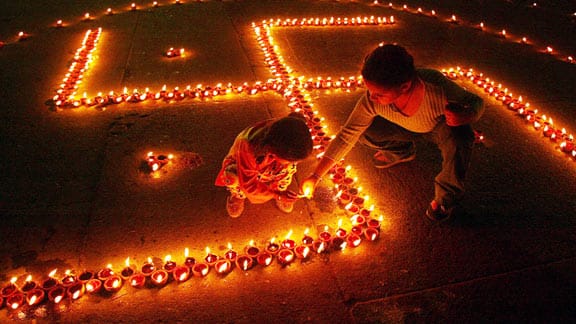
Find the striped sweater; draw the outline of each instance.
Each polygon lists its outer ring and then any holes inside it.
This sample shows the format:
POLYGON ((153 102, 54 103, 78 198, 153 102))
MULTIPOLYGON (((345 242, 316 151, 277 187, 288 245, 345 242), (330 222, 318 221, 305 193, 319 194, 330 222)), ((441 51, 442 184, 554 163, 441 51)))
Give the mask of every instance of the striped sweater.
POLYGON ((350 151, 364 131, 368 128, 376 116, 380 116, 414 133, 426 133, 432 131, 437 124, 444 120, 444 110, 447 102, 456 102, 469 107, 475 111, 475 121, 479 119, 484 109, 482 99, 476 95, 469 92, 445 77, 441 72, 430 69, 417 69, 418 77, 425 83, 425 93, 423 101, 414 115, 408 116, 401 113, 392 105, 383 105, 372 102, 369 98, 368 91, 360 98, 345 124, 326 150, 324 156, 338 162, 350 151))

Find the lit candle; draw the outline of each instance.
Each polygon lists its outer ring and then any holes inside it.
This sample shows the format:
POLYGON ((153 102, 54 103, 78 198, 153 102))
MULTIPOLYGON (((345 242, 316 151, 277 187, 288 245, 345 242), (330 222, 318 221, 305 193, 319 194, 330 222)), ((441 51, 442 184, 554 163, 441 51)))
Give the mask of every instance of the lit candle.
POLYGON ((299 258, 302 259, 306 259, 309 257, 311 249, 310 250, 310 246, 306 245, 298 245, 294 250, 295 255, 299 258))
POLYGON ((304 236, 302 240, 302 244, 309 246, 313 244, 314 240, 311 236, 308 235, 309 232, 309 228, 306 228, 304 232, 304 236))
POLYGON ((247 247, 246 245, 245 252, 249 257, 254 258, 260 253, 260 249, 255 246, 254 247, 254 242, 252 239, 247 247))
POLYGON ((21 292, 17 292, 13 294, 6 298, 6 306, 13 310, 17 309, 22 305, 23 305, 25 299, 24 294, 20 293, 21 292))
POLYGON ((347 244, 348 246, 355 247, 359 246, 362 241, 361 237, 358 234, 352 233, 346 238, 347 244))
POLYGON ((80 282, 85 284, 85 283, 94 278, 94 272, 89 270, 84 270, 78 277, 78 279, 80 282))
POLYGON ((314 251, 317 253, 322 253, 326 251, 327 246, 327 242, 321 239, 314 241, 314 242, 311 247, 313 251, 314 251))
POLYGON ((365 229, 364 234, 366 238, 367 239, 371 241, 376 241, 374 240, 378 239, 380 232, 378 229, 370 227, 369 227, 365 229))
POLYGON ((85 289, 84 284, 80 283, 82 282, 77 282, 77 283, 69 287, 67 291, 68 292, 68 296, 73 300, 76 300, 80 298, 84 293, 85 289))
POLYGON ((37 284, 33 281, 32 280, 32 276, 30 275, 28 275, 25 281, 25 284, 21 287, 21 291, 24 293, 26 293, 31 290, 36 288, 37 286, 37 284))
POLYGON ((110 8, 108 8, 106 12, 107 15, 112 15, 113 13, 112 9, 110 8))
POLYGON ((191 269, 186 266, 176 266, 172 272, 172 276, 176 282, 183 282, 189 279, 190 277, 190 270, 191 269))
POLYGON ((214 265, 214 263, 220 258, 216 255, 211 253, 211 251, 209 247, 206 247, 206 253, 205 262, 210 266, 214 265))
POLYGON ((191 268, 196 262, 195 258, 189 256, 189 250, 186 246, 185 250, 184 255, 185 253, 185 265, 191 268))
POLYGON ((223 258, 225 259, 219 259, 214 265, 215 271, 219 274, 225 274, 229 273, 232 269, 232 265, 230 260, 223 258))
POLYGON ((293 250, 296 245, 295 241, 291 239, 290 238, 293 232, 294 231, 290 230, 285 239, 282 243, 282 248, 293 250))
POLYGON ((57 20, 56 24, 56 28, 57 26, 58 28, 63 27, 63 21, 61 20, 57 20))
POLYGON ((116 273, 112 270, 112 265, 110 264, 108 264, 106 268, 101 269, 97 274, 97 278, 104 281, 105 280, 116 273))
POLYGON ((225 254, 225 258, 231 261, 231 262, 235 262, 236 259, 238 254, 237 253, 237 252, 232 249, 232 246, 230 242, 228 244, 228 250, 225 254))
POLYGON ((48 291, 48 299, 52 302, 56 304, 60 303, 64 298, 66 295, 66 288, 63 287, 59 285, 55 287, 48 291))
POLYGON ((131 267, 130 263, 130 259, 128 256, 125 261, 125 268, 123 268, 120 274, 121 276, 124 280, 128 280, 134 273, 135 272, 133 268, 131 267))
POLYGON ((156 286, 162 286, 166 284, 168 280, 169 276, 169 273, 165 270, 161 269, 157 269, 151 274, 150 278, 152 283, 156 286))
POLYGON ((22 31, 21 30, 18 34, 18 41, 22 41, 27 39, 29 36, 29 35, 22 31))
POLYGON ((199 276, 202 277, 206 276, 209 272, 210 268, 208 264, 204 263, 197 263, 192 266, 192 271, 195 276, 199 276))
POLYGON ((293 262, 295 258, 294 252, 290 249, 282 248, 284 249, 280 249, 277 255, 277 258, 280 264, 285 265, 287 265, 293 262))
POLYGON ((135 273, 128 279, 129 285, 135 288, 142 288, 145 284, 146 280, 146 276, 140 273, 135 273))
POLYGON ((101 281, 97 279, 91 279, 87 281, 85 285, 86 289, 86 292, 91 293, 96 293, 100 291, 102 285, 102 281, 101 281))
POLYGON ((121 289, 123 282, 121 277, 115 274, 112 274, 106 278, 103 285, 105 290, 112 293, 119 291, 121 289))
POLYGON ((43 281, 42 286, 41 284, 43 290, 48 291, 54 287, 58 284, 58 282, 54 277, 57 271, 57 269, 53 269, 49 274, 47 279, 43 281))
POLYGON ((324 227, 324 231, 319 234, 319 238, 324 242, 328 242, 330 241, 332 236, 330 232, 329 233, 329 229, 328 225, 325 225, 324 227))
POLYGON ((169 273, 170 273, 175 269, 177 265, 176 262, 172 261, 171 259, 171 255, 167 255, 165 258, 165 262, 163 266, 164 270, 165 270, 169 273))
POLYGON ((33 289, 26 293, 26 301, 29 306, 33 306, 38 304, 42 302, 45 298, 45 294, 44 290, 35 288, 37 289, 33 289))
POLYGON ((330 246, 335 250, 344 250, 347 244, 347 241, 342 237, 336 236, 332 238, 330 246))
POLYGON ((270 265, 273 259, 273 255, 270 253, 266 251, 262 251, 257 257, 257 263, 261 265, 266 266, 270 265))
POLYGON ((250 269, 253 265, 253 257, 246 255, 241 255, 237 257, 236 262, 236 266, 240 269, 245 271, 250 269))
POLYGON ((145 276, 150 276, 155 269, 155 267, 150 257, 148 257, 147 262, 145 262, 141 269, 142 274, 145 276))
POLYGON ((280 249, 280 245, 276 243, 275 244, 275 239, 273 236, 266 247, 266 252, 268 252, 270 254, 275 255, 278 251, 280 249))
POLYGON ((2 288, 1 293, 2 297, 7 297, 17 292, 18 290, 17 286, 16 285, 17 277, 12 277, 9 284, 2 288))
POLYGON ((338 229, 336 231, 336 237, 343 238, 345 238, 347 236, 347 232, 346 230, 342 228, 342 219, 339 219, 338 224, 338 229))

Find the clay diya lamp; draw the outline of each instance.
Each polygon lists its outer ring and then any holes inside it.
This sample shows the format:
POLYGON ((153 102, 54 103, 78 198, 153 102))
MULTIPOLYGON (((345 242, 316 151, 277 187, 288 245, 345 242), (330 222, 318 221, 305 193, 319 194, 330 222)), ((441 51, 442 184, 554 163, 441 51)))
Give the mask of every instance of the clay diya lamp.
POLYGON ((45 293, 43 289, 36 288, 31 290, 26 293, 26 302, 29 306, 33 306, 37 305, 43 301, 45 297, 45 293))
POLYGON ((164 286, 167 282, 169 277, 169 273, 165 270, 161 269, 157 269, 152 273, 150 277, 151 281, 155 286, 159 287, 164 286))
POLYGON ((56 304, 60 303, 65 297, 66 295, 66 288, 60 285, 57 285, 48 291, 48 300, 56 304))
POLYGON ((105 279, 103 284, 104 288, 107 292, 114 293, 120 290, 123 284, 122 278, 115 274, 111 274, 113 275, 110 275, 105 279))
POLYGON ((172 273, 173 279, 177 282, 183 282, 189 279, 191 271, 189 267, 188 267, 184 265, 180 266, 176 266, 173 270, 172 273))
POLYGON ((270 253, 266 251, 262 251, 257 257, 256 260, 258 264, 265 266, 267 266, 271 264, 273 259, 273 255, 270 253))
POLYGON ((63 286, 67 288, 70 287, 78 282, 76 276, 71 273, 72 272, 67 271, 65 275, 61 280, 62 287, 63 286))
POLYGON ((278 262, 284 266, 285 266, 291 263, 295 260, 295 256, 294 252, 290 249, 286 249, 284 248, 278 251, 277 258, 278 262))
POLYGON ((359 246, 362 241, 360 235, 354 233, 350 233, 346 238, 347 244, 347 246, 355 247, 359 246))
POLYGON ((280 248, 280 245, 274 242, 274 237, 268 244, 266 247, 265 251, 269 254, 272 255, 276 255, 280 248))
POLYGON ((298 245, 294 250, 294 252, 297 258, 302 259, 307 259, 310 255, 310 253, 311 249, 309 245, 298 245))
POLYGON ((84 294, 85 290, 85 286, 81 282, 77 282, 77 283, 69 287, 67 291, 68 295, 72 300, 76 300, 80 298, 84 294))
POLYGON ((332 249, 337 250, 344 250, 347 244, 347 241, 343 238, 338 236, 334 236, 331 241, 331 243, 330 245, 332 249))
POLYGON ((25 294, 34 289, 38 287, 37 286, 36 282, 32 281, 32 279, 31 275, 29 275, 26 280, 24 285, 20 288, 21 292, 25 293, 25 294))
POLYGON ((85 291, 88 293, 98 293, 101 289, 102 285, 102 281, 101 280, 92 278, 94 279, 89 279, 85 284, 85 291))
POLYGON ((379 229, 374 228, 370 227, 367 227, 364 232, 364 234, 367 240, 372 241, 373 241, 377 240, 380 234, 380 233, 379 229))
POLYGON ((111 268, 113 267, 110 264, 106 266, 108 267, 102 269, 98 271, 96 277, 100 280, 104 281, 108 279, 110 277, 116 274, 114 272, 111 268))
POLYGON ((16 287, 15 283, 17 279, 16 277, 13 277, 11 280, 10 284, 9 284, 2 288, 2 289, 0 292, 2 297, 6 298, 11 295, 17 292, 18 290, 17 285, 16 287))
POLYGON ((81 273, 78 277, 78 279, 81 283, 85 284, 90 280, 94 278, 94 273, 93 271, 85 270, 85 271, 81 273))
POLYGON ((214 266, 215 270, 218 274, 228 274, 232 269, 232 264, 230 260, 223 258, 225 259, 219 259, 219 260, 215 262, 214 266))
POLYGON ((147 277, 151 275, 155 270, 155 266, 153 263, 151 258, 149 257, 147 261, 148 262, 145 262, 141 269, 141 273, 145 276, 147 277))
POLYGON ((253 265, 253 257, 252 257, 248 255, 242 255, 238 256, 235 263, 238 268, 245 271, 251 269, 253 265))
POLYGON ((197 263, 192 266, 192 272, 194 276, 204 277, 205 276, 209 273, 210 269, 209 265, 205 263, 197 263))
POLYGON ((24 304, 25 300, 25 295, 20 292, 16 292, 5 298, 7 299, 6 300, 6 304, 10 309, 15 310, 17 309, 24 304))

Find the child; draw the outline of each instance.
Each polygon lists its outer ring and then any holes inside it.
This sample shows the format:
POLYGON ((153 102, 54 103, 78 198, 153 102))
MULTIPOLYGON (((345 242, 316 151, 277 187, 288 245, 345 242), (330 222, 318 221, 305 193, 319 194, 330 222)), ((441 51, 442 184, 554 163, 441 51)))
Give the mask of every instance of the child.
POLYGON ((242 214, 246 197, 252 204, 259 204, 274 199, 278 208, 284 212, 289 213, 293 210, 293 205, 298 196, 295 192, 287 189, 290 184, 298 162, 306 158, 312 153, 313 145, 309 129, 303 116, 297 113, 292 113, 286 117, 263 121, 245 129, 238 135, 223 162, 215 183, 218 186, 225 186, 230 192, 226 205, 229 216, 238 217, 242 214))

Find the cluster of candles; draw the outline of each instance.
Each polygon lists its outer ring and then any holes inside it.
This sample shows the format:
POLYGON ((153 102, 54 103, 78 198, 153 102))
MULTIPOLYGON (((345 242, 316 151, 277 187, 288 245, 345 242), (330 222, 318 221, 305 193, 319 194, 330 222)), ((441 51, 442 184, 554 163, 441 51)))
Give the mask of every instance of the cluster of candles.
POLYGON ((262 21, 262 25, 266 25, 274 27, 304 26, 352 26, 375 25, 395 24, 395 20, 393 16, 387 17, 364 16, 364 17, 357 16, 357 17, 348 18, 346 17, 342 18, 338 17, 325 17, 303 18, 271 19, 262 21))
POLYGON ((67 102, 69 98, 73 98, 79 85, 82 81, 84 73, 86 72, 92 59, 92 52, 95 50, 102 31, 101 27, 97 30, 88 30, 85 35, 81 47, 77 49, 72 63, 57 91, 57 93, 53 98, 56 106, 60 106, 67 102))
MULTIPOLYGON (((436 10, 431 10, 428 12, 426 12, 420 7, 414 10, 411 9, 405 4, 401 6, 395 6, 391 1, 387 4, 381 4, 378 0, 374 0, 373 3, 375 5, 381 5, 386 6, 391 9, 398 10, 405 12, 436 18, 438 17, 436 10)), ((448 18, 447 17, 446 22, 453 24, 461 24, 465 23, 455 15, 453 14, 448 18)), ((497 36, 502 38, 511 39, 509 34, 507 33, 506 29, 502 29, 493 33, 497 36)), ((545 47, 540 51, 549 54, 559 54, 549 45, 545 47)), ((481 23, 471 26, 484 32, 488 31, 484 22, 479 22, 481 23)), ((569 55, 559 59, 561 59, 567 62, 572 63, 576 63, 573 56, 569 55)), ((529 44, 528 37, 523 37, 517 40, 524 44, 529 44)))
POLYGON ((189 248, 184 249, 184 260, 179 264, 168 254, 162 262, 154 263, 151 257, 139 267, 131 263, 130 258, 125 259, 125 266, 117 271, 109 264, 98 271, 86 270, 79 273, 67 270, 62 278, 57 278, 55 269, 45 279, 38 283, 32 280, 32 276, 28 276, 23 284, 18 285, 16 276, 0 290, 0 307, 6 306, 9 310, 17 310, 23 307, 35 307, 45 303, 60 303, 67 299, 73 301, 87 294, 114 294, 127 285, 134 288, 155 287, 162 287, 170 282, 181 283, 195 277, 205 277, 212 271, 219 275, 226 275, 235 269, 247 271, 258 265, 268 267, 275 260, 282 266, 286 266, 298 260, 308 260, 313 254, 326 253, 343 250, 347 247, 358 247, 363 240, 374 241, 379 237, 381 221, 368 215, 357 214, 352 218, 353 226, 348 230, 343 228, 341 220, 337 229, 333 231, 326 225, 316 238, 310 236, 307 228, 300 240, 293 240, 291 230, 281 242, 276 242, 274 237, 262 247, 256 246, 252 240, 242 251, 235 251, 229 242, 228 249, 222 256, 215 254, 207 247, 205 256, 200 260, 189 255, 189 248))
POLYGON ((557 143, 560 151, 564 153, 576 161, 576 148, 574 144, 574 136, 565 129, 555 126, 552 119, 544 114, 539 114, 538 110, 531 108, 529 103, 524 101, 522 96, 515 97, 507 88, 485 76, 481 73, 476 72, 472 69, 463 69, 458 67, 449 69, 443 71, 446 76, 452 79, 463 78, 473 83, 474 85, 499 101, 510 110, 514 111, 527 122, 532 124, 534 130, 542 132, 543 137, 553 143, 557 143))
POLYGON ((178 49, 180 50, 174 49, 173 47, 166 51, 165 56, 169 58, 184 57, 185 55, 185 49, 183 48, 178 49))
POLYGON ((174 155, 172 154, 165 155, 163 154, 156 155, 152 152, 148 152, 146 158, 146 162, 151 172, 155 172, 159 170, 161 168, 169 163, 174 157, 174 155))

